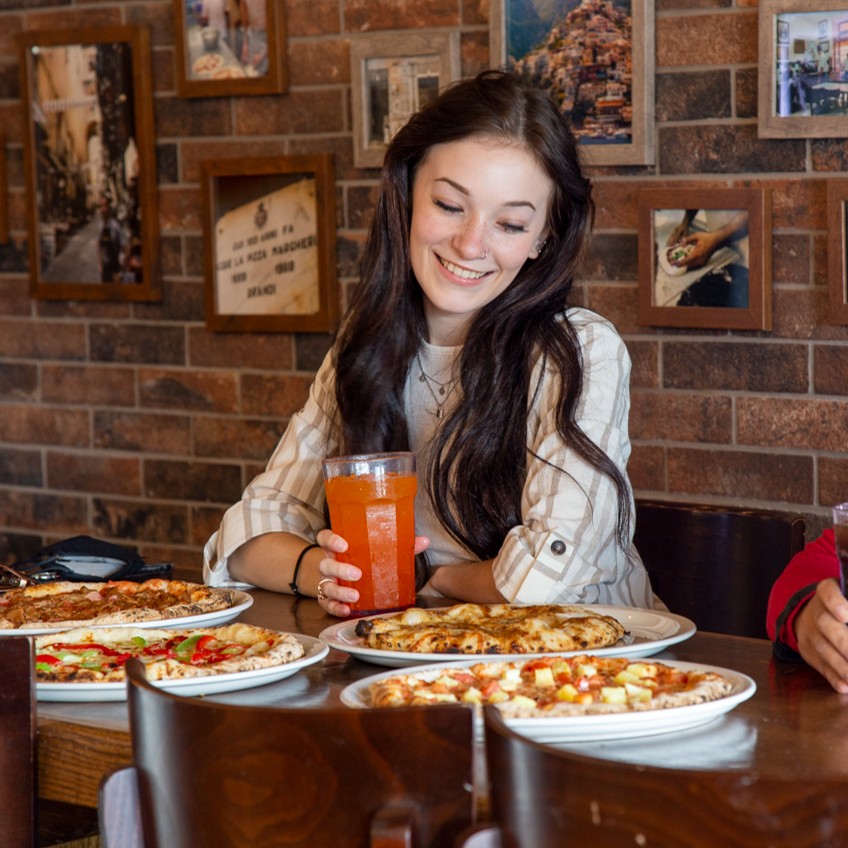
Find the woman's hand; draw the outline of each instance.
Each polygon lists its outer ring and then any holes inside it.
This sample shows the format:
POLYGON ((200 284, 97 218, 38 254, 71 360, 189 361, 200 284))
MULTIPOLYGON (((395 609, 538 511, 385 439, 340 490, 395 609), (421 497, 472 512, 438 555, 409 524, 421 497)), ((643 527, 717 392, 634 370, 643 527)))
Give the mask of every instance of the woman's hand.
MULTIPOLYGON (((362 570, 354 565, 337 560, 335 554, 342 554, 348 550, 348 542, 330 529, 323 529, 317 535, 316 540, 327 555, 319 564, 321 579, 319 586, 320 594, 318 599, 321 606, 329 614, 338 617, 348 617, 351 613, 350 603, 355 603, 359 598, 359 591, 353 587, 339 585, 338 580, 355 582, 362 578, 362 570)), ((426 536, 416 536, 414 552, 417 556, 429 547, 430 541, 426 536)))
POLYGON ((804 660, 823 675, 838 693, 848 694, 848 610, 848 602, 834 579, 825 579, 818 584, 815 593, 800 612, 795 622, 795 631, 800 653, 804 660))

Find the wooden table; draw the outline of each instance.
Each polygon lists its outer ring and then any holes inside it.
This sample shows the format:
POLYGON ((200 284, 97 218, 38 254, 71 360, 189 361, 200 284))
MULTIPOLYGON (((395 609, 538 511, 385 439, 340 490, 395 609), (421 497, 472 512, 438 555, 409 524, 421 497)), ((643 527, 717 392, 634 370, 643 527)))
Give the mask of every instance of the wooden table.
MULTIPOLYGON (((646 764, 728 769, 753 767, 768 774, 787 774, 802 780, 806 775, 828 773, 848 776, 848 696, 838 696, 820 676, 802 664, 778 663, 774 658, 768 641, 697 632, 692 638, 657 655, 657 659, 690 661, 735 669, 751 676, 757 682, 757 693, 726 716, 693 730, 624 741, 569 746, 588 753, 646 764)), ((39 794, 43 798, 96 808, 99 781, 105 772, 130 762, 131 754, 126 703, 38 703, 38 766, 39 794)), ((325 660, 275 684, 214 697, 231 703, 293 706, 337 704, 341 690, 353 681, 386 670, 332 649, 325 660)), ((254 590, 255 604, 240 617, 245 622, 313 636, 337 620, 327 617, 316 601, 254 590)))

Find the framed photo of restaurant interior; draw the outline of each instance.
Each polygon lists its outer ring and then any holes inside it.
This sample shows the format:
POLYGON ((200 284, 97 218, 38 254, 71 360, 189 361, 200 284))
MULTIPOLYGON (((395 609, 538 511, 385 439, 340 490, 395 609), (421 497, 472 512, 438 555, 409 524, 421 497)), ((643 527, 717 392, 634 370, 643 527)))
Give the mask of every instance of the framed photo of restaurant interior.
POLYGON ((380 168, 389 141, 413 113, 435 97, 450 82, 458 79, 460 72, 459 36, 457 32, 404 32, 402 36, 394 35, 354 36, 350 44, 354 147, 354 165, 358 168, 380 168))
POLYGON ((332 332, 338 317, 338 295, 336 275, 334 180, 332 153, 310 155, 210 160, 201 162, 204 217, 206 297, 206 328, 223 332, 332 332))
POLYGON ((759 0, 758 135, 763 138, 848 137, 848 3, 831 0, 759 0))
POLYGON ((273 0, 173 0, 176 59, 176 85, 178 94, 184 98, 247 95, 278 94, 289 89, 285 47, 286 43, 286 24, 284 3, 273 0))
POLYGON ((135 26, 108 26, 25 32, 19 36, 23 112, 25 181, 28 211, 29 270, 32 296, 42 299, 152 301, 161 299, 161 284, 157 261, 158 224, 153 123, 152 77, 148 29, 135 26))
POLYGON ((834 324, 848 325, 848 215, 845 210, 848 205, 848 180, 827 180, 828 259, 829 297, 829 322, 834 324))
POLYGON ((750 330, 770 330, 772 323, 771 273, 771 214, 769 193, 765 189, 671 188, 642 190, 638 199, 639 233, 639 279, 638 324, 650 326, 750 330))
POLYGON ((540 4, 522 0, 490 0, 490 66, 516 69, 550 90, 569 119, 580 146, 583 161, 590 166, 646 165, 654 163, 654 109, 655 33, 653 0, 626 0, 600 4, 587 0, 566 4, 556 3, 540 4))

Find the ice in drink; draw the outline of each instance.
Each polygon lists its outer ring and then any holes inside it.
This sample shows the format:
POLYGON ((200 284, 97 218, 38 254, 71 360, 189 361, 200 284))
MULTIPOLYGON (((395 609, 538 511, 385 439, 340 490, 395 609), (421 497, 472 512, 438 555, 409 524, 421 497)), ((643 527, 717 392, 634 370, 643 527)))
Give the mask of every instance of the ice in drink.
POLYGON ((348 542, 349 548, 344 554, 337 554, 338 559, 354 564, 362 570, 362 579, 353 582, 339 581, 341 585, 351 585, 359 591, 360 599, 350 606, 356 616, 408 607, 415 603, 414 502, 417 489, 414 453, 391 453, 336 458, 324 460, 325 487, 332 529, 348 542))

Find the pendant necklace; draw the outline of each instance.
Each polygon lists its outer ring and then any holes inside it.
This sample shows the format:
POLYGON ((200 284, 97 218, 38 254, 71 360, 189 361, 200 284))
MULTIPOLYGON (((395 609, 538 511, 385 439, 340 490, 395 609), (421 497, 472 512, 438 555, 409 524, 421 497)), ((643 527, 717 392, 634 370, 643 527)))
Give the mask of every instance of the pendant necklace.
POLYGON ((416 358, 420 373, 419 381, 426 385, 436 405, 436 409, 434 413, 435 417, 439 420, 443 418, 445 413, 443 408, 450 396, 457 382, 457 378, 453 377, 449 380, 443 383, 428 375, 424 370, 420 356, 420 352, 416 352, 416 358))

